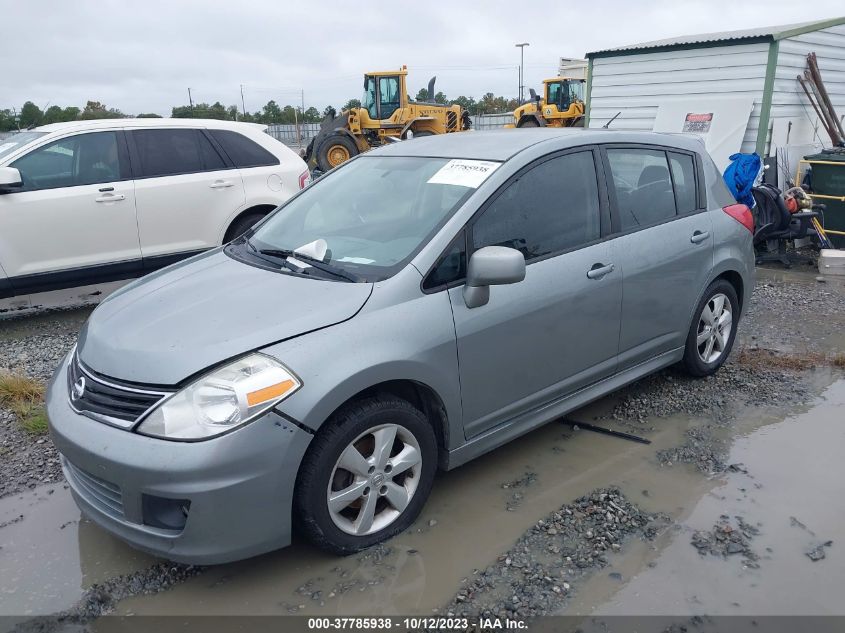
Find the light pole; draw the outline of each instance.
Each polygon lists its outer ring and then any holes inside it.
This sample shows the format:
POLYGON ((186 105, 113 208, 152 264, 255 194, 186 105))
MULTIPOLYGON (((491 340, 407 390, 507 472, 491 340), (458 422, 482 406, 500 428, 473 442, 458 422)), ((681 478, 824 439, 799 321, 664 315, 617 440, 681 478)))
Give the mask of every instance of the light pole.
POLYGON ((524 47, 530 44, 526 42, 514 44, 516 45, 514 46, 520 48, 520 57, 519 80, 518 102, 521 104, 523 100, 524 76, 524 47))

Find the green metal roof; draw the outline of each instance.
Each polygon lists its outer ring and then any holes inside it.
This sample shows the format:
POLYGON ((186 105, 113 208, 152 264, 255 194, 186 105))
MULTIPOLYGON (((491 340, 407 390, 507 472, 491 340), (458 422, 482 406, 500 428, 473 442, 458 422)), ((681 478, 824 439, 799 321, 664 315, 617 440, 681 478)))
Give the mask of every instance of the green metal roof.
POLYGON ((745 44, 757 42, 771 42, 806 33, 820 30, 834 26, 845 24, 845 17, 838 17, 829 19, 786 25, 682 36, 652 41, 589 52, 585 56, 590 59, 597 57, 607 57, 631 54, 728 45, 735 44, 745 44))

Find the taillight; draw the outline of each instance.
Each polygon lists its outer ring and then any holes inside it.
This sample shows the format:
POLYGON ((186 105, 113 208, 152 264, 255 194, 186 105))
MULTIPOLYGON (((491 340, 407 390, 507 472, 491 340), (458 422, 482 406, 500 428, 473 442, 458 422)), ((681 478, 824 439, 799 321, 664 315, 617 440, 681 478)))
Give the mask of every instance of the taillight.
POLYGON ((300 189, 304 189, 311 181, 311 176, 310 172, 306 169, 299 177, 299 185, 300 189))
POLYGON ((734 204, 724 207, 723 206, 723 211, 741 224, 753 234, 754 230, 754 219, 751 211, 745 204, 734 204))

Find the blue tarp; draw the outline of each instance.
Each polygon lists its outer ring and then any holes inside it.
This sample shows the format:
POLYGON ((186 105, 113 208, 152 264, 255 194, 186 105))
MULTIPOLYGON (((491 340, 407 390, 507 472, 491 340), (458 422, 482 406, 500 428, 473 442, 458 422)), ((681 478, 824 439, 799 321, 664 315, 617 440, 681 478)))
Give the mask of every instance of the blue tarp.
POLYGON ((723 177, 725 182, 737 201, 751 208, 756 205, 751 190, 761 170, 762 163, 759 155, 755 153, 749 154, 735 153, 728 158, 733 162, 726 168, 723 177))

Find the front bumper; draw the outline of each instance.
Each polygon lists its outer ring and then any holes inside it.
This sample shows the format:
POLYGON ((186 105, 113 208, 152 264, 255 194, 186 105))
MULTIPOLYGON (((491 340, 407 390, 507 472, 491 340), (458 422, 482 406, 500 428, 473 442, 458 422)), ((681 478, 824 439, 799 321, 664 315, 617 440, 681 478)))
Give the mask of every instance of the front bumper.
POLYGON ((175 442, 147 437, 96 421, 71 410, 67 390, 67 362, 63 362, 51 380, 46 399, 51 435, 62 458, 62 466, 74 498, 83 512, 100 526, 139 549, 174 561, 195 564, 215 564, 241 559, 286 546, 290 543, 292 503, 296 474, 312 435, 272 412, 227 435, 200 442, 175 442), (151 498, 187 500, 187 516, 182 529, 154 527, 148 515, 151 498))

